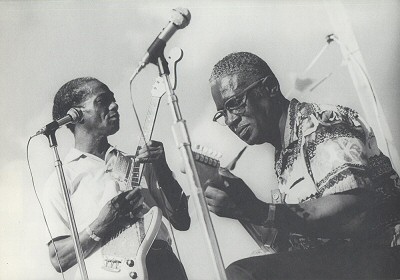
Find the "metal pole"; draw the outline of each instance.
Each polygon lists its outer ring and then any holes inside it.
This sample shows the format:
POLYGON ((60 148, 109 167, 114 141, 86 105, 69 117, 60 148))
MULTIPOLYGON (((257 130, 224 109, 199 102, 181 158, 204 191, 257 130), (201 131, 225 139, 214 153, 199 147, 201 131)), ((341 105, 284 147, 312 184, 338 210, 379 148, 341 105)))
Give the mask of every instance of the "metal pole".
POLYGON ((338 39, 335 39, 339 44, 343 56, 347 63, 348 69, 359 98, 361 105, 366 113, 365 116, 369 125, 377 129, 375 133, 380 149, 389 156, 396 171, 400 173, 400 161, 399 154, 393 143, 393 138, 385 117, 385 115, 378 98, 375 94, 372 86, 372 82, 369 80, 367 70, 355 36, 349 20, 347 16, 345 8, 341 1, 331 1, 325 0, 324 3, 330 22, 338 39))
POLYGON ((223 262, 220 252, 219 247, 211 219, 201 186, 197 171, 193 157, 190 140, 185 120, 183 119, 179 108, 178 99, 173 90, 170 83, 169 77, 163 63, 162 58, 158 58, 158 67, 165 84, 166 92, 168 96, 168 103, 170 106, 174 121, 172 128, 176 144, 181 153, 181 156, 184 163, 186 173, 191 191, 194 195, 192 196, 201 228, 203 229, 206 235, 206 240, 218 279, 225 280, 227 279, 223 262))
POLYGON ((67 214, 72 234, 72 237, 78 265, 79 265, 81 275, 83 280, 88 280, 88 276, 86 268, 84 261, 84 257, 81 245, 79 239, 79 235, 77 229, 71 202, 62 166, 62 163, 59 156, 57 146, 57 142, 55 136, 55 131, 53 131, 46 135, 49 140, 50 146, 54 153, 55 165, 60 185, 61 189, 62 187, 64 202, 67 210, 67 214))

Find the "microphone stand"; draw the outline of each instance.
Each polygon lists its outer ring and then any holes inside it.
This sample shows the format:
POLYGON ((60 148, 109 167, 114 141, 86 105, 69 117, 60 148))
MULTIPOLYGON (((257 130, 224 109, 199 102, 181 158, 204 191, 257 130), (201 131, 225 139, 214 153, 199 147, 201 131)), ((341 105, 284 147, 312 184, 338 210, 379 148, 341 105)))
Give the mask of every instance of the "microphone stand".
POLYGON ((201 186, 197 171, 193 157, 190 140, 185 120, 182 117, 179 106, 177 97, 172 87, 170 82, 168 65, 163 55, 157 57, 157 64, 160 76, 163 78, 167 95, 168 95, 168 103, 170 106, 174 120, 172 127, 174 138, 184 162, 185 172, 189 181, 190 188, 193 195, 194 204, 200 225, 206 234, 206 241, 209 248, 218 278, 217 279, 223 280, 227 279, 223 262, 211 219, 201 186))
POLYGON ((61 187, 63 192, 64 202, 67 210, 67 214, 70 226, 72 232, 72 236, 78 265, 79 265, 81 275, 83 280, 88 280, 87 270, 84 261, 84 257, 81 245, 79 241, 79 236, 76 225, 69 193, 68 191, 64 173, 62 166, 62 163, 59 156, 57 146, 57 141, 55 135, 55 130, 52 130, 48 133, 43 133, 48 137, 50 147, 54 151, 55 166, 57 173, 59 181, 61 187))

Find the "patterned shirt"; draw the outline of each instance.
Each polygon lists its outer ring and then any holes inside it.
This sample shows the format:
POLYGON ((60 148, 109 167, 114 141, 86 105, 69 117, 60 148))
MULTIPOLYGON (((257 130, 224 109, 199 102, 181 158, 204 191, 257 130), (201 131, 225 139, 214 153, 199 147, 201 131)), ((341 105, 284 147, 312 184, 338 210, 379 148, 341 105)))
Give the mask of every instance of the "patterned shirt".
MULTIPOLYGON (((278 185, 285 203, 296 204, 329 195, 354 189, 363 188, 374 193, 374 202, 368 215, 373 222, 368 236, 380 237, 378 243, 390 246, 396 235, 395 226, 400 223, 400 214, 398 210, 400 205, 400 181, 389 160, 379 149, 373 132, 354 110, 342 106, 326 105, 320 105, 309 103, 302 103, 295 99, 290 102, 284 136, 284 147, 276 152, 275 169, 278 180, 278 185)), ((326 241, 322 239, 313 239, 296 234, 291 234, 289 239, 293 249, 308 248, 326 241)))

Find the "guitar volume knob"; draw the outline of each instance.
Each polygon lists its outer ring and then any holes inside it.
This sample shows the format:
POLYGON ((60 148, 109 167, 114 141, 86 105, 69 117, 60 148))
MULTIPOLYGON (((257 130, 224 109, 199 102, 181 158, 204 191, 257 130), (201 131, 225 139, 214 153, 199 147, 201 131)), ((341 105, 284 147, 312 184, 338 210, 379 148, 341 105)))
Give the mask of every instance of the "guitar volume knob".
POLYGON ((138 276, 136 272, 130 272, 129 275, 132 279, 136 279, 138 276))
POLYGON ((130 259, 129 258, 126 262, 126 263, 129 267, 133 267, 134 265, 134 261, 130 259))

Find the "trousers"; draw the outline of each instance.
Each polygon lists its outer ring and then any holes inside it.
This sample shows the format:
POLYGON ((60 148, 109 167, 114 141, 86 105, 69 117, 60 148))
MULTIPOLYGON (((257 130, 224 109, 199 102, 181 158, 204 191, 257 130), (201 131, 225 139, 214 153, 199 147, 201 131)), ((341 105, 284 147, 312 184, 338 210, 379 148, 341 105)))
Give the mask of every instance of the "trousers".
POLYGON ((146 259, 146 263, 148 274, 149 280, 187 280, 186 272, 182 264, 176 256, 167 242, 159 240, 155 240, 152 245, 147 255, 146 259))
POLYGON ((321 246, 323 247, 307 250, 302 250, 252 257, 233 262, 226 270, 228 280, 255 280, 278 279, 400 279, 400 246, 392 247, 369 247, 368 245, 360 247, 353 244, 343 244, 334 246, 321 246))

